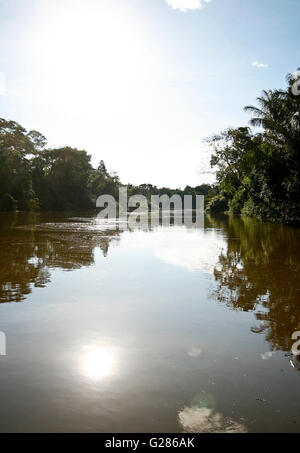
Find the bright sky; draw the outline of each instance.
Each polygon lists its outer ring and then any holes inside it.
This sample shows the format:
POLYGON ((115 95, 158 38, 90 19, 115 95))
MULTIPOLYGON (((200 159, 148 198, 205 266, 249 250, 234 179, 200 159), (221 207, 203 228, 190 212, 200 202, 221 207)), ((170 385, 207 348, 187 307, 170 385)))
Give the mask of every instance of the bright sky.
POLYGON ((109 169, 117 171, 123 183, 150 183, 162 186, 181 187, 213 181, 213 176, 205 173, 209 168, 209 153, 202 139, 230 126, 246 125, 249 118, 242 110, 244 105, 253 103, 263 88, 278 88, 285 85, 285 75, 296 70, 300 65, 299 31, 300 19, 300 0, 0 0, 0 117, 16 120, 28 129, 37 129, 48 138, 48 146, 55 147, 68 145, 87 150, 95 166, 103 158, 109 169))

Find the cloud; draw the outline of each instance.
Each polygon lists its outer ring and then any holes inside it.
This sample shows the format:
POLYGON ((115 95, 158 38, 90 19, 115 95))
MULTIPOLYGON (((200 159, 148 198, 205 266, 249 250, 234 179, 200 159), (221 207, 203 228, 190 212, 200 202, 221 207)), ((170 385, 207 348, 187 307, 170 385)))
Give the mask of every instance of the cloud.
POLYGON ((255 67, 260 68, 268 68, 268 64, 261 63, 257 61, 255 61, 251 64, 255 67))
POLYGON ((2 72, 0 72, 0 97, 2 94, 2 96, 6 95, 6 78, 4 73, 2 72))
POLYGON ((213 0, 166 0, 167 4, 173 8, 174 10, 178 9, 183 12, 185 12, 188 10, 197 10, 201 9, 204 5, 205 3, 209 3, 213 0))

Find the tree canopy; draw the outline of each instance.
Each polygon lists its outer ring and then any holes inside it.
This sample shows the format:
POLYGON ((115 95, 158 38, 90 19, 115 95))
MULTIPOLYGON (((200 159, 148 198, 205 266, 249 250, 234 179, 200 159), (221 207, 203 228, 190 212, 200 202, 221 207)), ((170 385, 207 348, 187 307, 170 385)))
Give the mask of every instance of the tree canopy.
MULTIPOLYGON (((264 90, 258 100, 258 106, 246 106, 245 110, 251 114, 250 126, 260 128, 255 132, 249 127, 230 128, 207 140, 212 148, 211 166, 216 169, 216 185, 203 184, 196 187, 187 186, 183 189, 159 188, 153 184, 127 185, 129 196, 139 194, 146 196, 150 202, 151 195, 201 195, 206 196, 206 203, 210 212, 229 211, 287 224, 300 224, 300 73, 287 75, 287 88, 278 90, 264 90)), ((47 140, 43 135, 34 130, 28 132, 16 122, 0 119, 0 211, 63 210, 72 210, 93 208, 98 197, 103 194, 113 195, 118 200, 119 188, 122 184, 117 174, 108 171, 103 159, 95 169, 91 163, 91 156, 84 150, 68 147, 53 149, 47 148, 47 140)))
MULTIPOLYGON (((91 156, 84 150, 68 147, 53 149, 47 148, 47 139, 37 131, 27 131, 16 122, 0 119, 0 211, 24 211, 47 210, 53 211, 80 210, 94 208, 98 197, 103 194, 113 195, 118 200, 121 183, 117 174, 108 171, 104 161, 102 159, 96 169, 91 164, 91 156)), ((183 190, 166 188, 158 188, 150 184, 144 184, 137 186, 128 184, 128 195, 141 194, 146 196, 149 201, 152 195, 172 194, 177 193, 182 196, 199 194, 208 196, 217 194, 210 185, 204 184, 195 188, 188 186, 183 190)))
POLYGON ((258 99, 259 107, 251 106, 244 107, 246 111, 251 113, 252 117, 250 125, 261 129, 255 133, 248 127, 231 128, 213 137, 208 140, 213 150, 211 161, 211 167, 217 167, 218 195, 212 201, 210 206, 211 210, 228 210, 236 214, 244 214, 261 217, 266 220, 290 224, 300 224, 300 95, 294 86, 299 82, 300 76, 294 75, 287 76, 287 86, 285 90, 265 90, 258 99))

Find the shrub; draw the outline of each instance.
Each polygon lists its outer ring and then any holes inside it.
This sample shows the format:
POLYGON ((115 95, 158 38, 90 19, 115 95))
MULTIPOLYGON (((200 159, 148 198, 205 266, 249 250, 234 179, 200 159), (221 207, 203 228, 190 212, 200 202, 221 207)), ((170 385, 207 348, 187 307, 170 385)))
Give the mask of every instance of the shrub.
POLYGON ((229 206, 228 207, 228 202, 225 196, 220 194, 216 196, 209 202, 207 209, 209 211, 212 213, 222 213, 227 211, 229 206))

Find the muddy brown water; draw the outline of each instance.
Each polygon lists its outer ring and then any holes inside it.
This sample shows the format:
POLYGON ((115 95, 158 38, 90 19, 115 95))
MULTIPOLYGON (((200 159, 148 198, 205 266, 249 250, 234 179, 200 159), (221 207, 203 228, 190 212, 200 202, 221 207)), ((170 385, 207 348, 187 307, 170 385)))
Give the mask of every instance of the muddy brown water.
POLYGON ((292 353, 292 347, 297 348, 295 336, 300 330, 300 230, 262 223, 256 220, 225 217, 218 218, 206 217, 204 228, 189 228, 176 226, 128 230, 98 221, 94 214, 44 214, 0 214, 0 342, 1 352, 0 361, 0 432, 11 432, 300 432, 300 357, 292 353))

